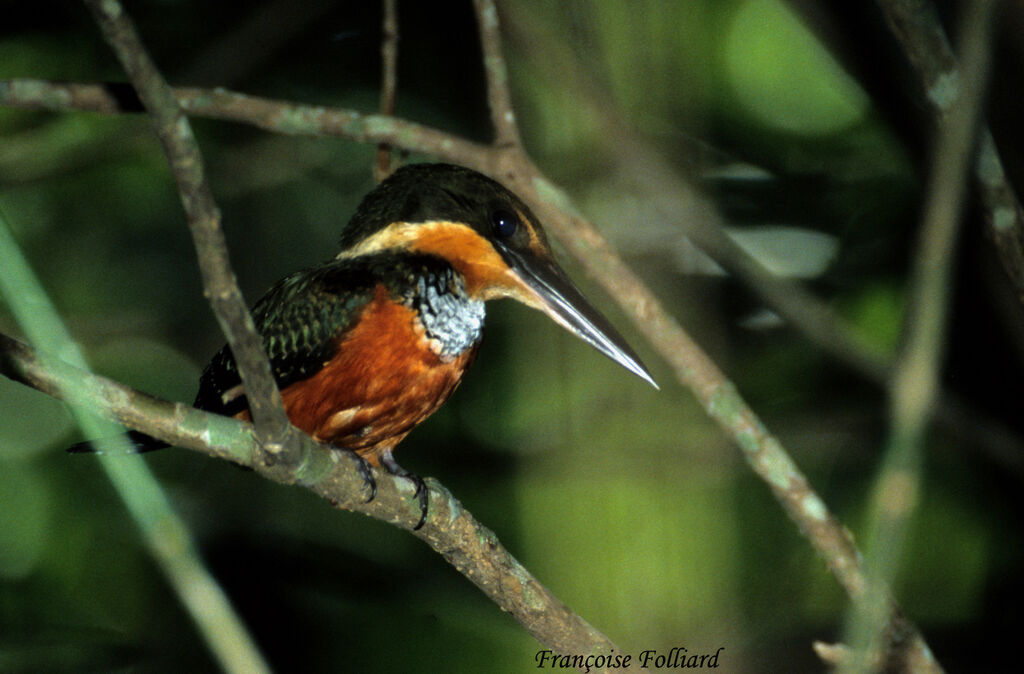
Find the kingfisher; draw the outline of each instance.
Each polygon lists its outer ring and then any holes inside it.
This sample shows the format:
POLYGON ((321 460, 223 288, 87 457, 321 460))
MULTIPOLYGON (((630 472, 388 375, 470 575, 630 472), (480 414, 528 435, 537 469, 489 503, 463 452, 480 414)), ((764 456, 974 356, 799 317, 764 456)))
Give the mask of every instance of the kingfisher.
MULTIPOLYGON (((451 396, 474 359, 483 337, 486 301, 509 297, 544 312, 560 325, 653 386, 657 386, 646 367, 608 320, 587 300, 554 259, 544 231, 532 212, 518 197, 497 182, 474 170, 449 164, 427 163, 402 166, 362 200, 340 239, 341 252, 334 259, 289 275, 277 283, 253 306, 252 315, 291 423, 323 444, 358 455, 373 499, 376 487, 368 466, 380 467, 414 482, 422 516, 416 529, 426 521, 428 492, 421 478, 401 467, 392 456, 397 445, 451 396)), ((229 346, 217 352, 201 374, 195 408, 250 421, 247 398, 229 346)), ((164 442, 132 431, 136 452, 168 446, 164 442)), ((91 451, 82 442, 71 451, 91 451)))

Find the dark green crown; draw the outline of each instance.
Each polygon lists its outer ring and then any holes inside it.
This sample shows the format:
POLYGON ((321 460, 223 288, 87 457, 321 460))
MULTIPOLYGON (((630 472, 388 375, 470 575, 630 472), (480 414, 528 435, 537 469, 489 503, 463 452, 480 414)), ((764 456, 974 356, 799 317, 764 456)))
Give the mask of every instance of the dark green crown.
MULTIPOLYGON (((444 220, 469 225, 486 238, 492 239, 495 235, 495 214, 521 212, 536 226, 536 220, 526 205, 517 197, 497 182, 478 172, 464 167, 441 163, 410 164, 399 169, 364 198, 340 238, 341 249, 346 249, 394 222, 422 222, 444 220)), ((527 232, 521 231, 517 235, 525 237, 527 232)), ((543 241, 543 233, 537 227, 539 235, 543 241)))

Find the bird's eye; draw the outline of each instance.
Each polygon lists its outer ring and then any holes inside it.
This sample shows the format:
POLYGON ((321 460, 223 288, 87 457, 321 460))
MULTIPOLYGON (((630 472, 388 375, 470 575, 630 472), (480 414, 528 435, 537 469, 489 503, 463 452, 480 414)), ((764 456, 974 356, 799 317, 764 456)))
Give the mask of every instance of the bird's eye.
POLYGON ((501 238, 507 238, 515 234, 520 224, 519 216, 512 211, 504 208, 500 208, 493 211, 491 215, 491 222, 495 235, 501 238))

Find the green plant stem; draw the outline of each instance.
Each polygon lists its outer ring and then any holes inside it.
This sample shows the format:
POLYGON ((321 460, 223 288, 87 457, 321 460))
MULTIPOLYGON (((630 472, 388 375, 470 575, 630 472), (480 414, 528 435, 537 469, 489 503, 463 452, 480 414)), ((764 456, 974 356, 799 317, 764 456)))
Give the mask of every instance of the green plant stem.
MULTIPOLYGON (((121 433, 121 427, 85 411, 76 386, 61 387, 60 395, 69 403, 74 418, 87 437, 103 438, 99 442, 105 453, 98 456, 104 470, 140 531, 149 550, 192 617, 214 655, 225 671, 246 674, 271 671, 222 589, 203 564, 186 525, 177 514, 140 455, 123 456, 131 451, 121 433)), ((79 369, 87 370, 85 359, 35 277, 0 212, 0 291, 26 335, 39 347, 41 353, 54 354, 79 369)))
POLYGON ((897 359, 890 387, 890 431, 884 459, 875 484, 872 520, 867 534, 866 567, 872 586, 865 601, 855 606, 848 624, 845 640, 853 655, 843 663, 842 672, 870 671, 887 666, 902 635, 893 629, 890 602, 880 585, 891 581, 898 571, 909 523, 920 499, 925 436, 940 386, 939 373, 943 357, 953 262, 965 191, 980 120, 989 60, 989 38, 995 0, 978 0, 968 4, 963 26, 963 63, 959 70, 952 64, 958 86, 956 96, 940 119, 911 279, 908 308, 900 355, 897 359))

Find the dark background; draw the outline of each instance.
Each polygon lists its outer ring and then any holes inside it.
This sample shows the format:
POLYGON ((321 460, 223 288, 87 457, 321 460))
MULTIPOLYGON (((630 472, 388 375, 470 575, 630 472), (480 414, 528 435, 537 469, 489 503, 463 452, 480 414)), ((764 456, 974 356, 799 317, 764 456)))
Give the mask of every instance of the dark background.
MULTIPOLYGON (((701 273, 708 267, 685 252, 679 225, 628 184, 618 140, 601 132, 600 115, 616 115, 708 195, 734 228, 760 234, 761 255, 774 246, 869 346, 891 353, 898 343, 931 136, 927 111, 875 9, 850 10, 852 3, 696 0, 685 2, 503 2, 501 12, 514 98, 526 146, 541 168, 568 191, 730 377, 853 533, 861 537, 888 427, 886 393, 785 326, 765 326, 757 297, 733 277, 701 273)), ((820 671, 809 643, 840 639, 847 603, 839 587, 735 450, 597 288, 563 255, 569 273, 635 344, 663 388, 656 392, 531 310, 506 302, 489 305, 487 338, 476 364, 451 402, 403 443, 397 457, 409 470, 438 477, 554 593, 628 652, 684 646, 696 654, 723 648, 725 671, 820 671)), ((281 487, 219 461, 174 448, 146 458, 198 539, 204 557, 278 671, 526 671, 540 646, 433 552, 400 530, 332 508, 303 489, 281 487)), ((224 341, 204 300, 180 203, 146 118, 0 110, 0 205, 33 266, 98 371, 172 400, 191 400, 202 365, 224 341)), ((216 667, 93 458, 61 451, 79 437, 61 404, 0 379, 0 671, 207 671, 216 667)), ((894 592, 950 671, 1010 671, 1021 591, 1021 308, 988 240, 972 194, 958 254, 944 382, 974 409, 966 422, 938 427, 928 436, 920 507, 913 516, 894 592)), ((378 107, 380 8, 378 2, 218 3, 183 1, 126 3, 155 61, 172 84, 211 87, 370 112, 378 107)), ((343 140, 277 136, 235 124, 194 119, 243 291, 251 302, 280 276, 334 256, 339 232, 371 185, 374 148, 343 140)), ((491 134, 471 3, 401 2, 397 115, 485 143, 491 134)), ((77 2, 3 3, 0 76, 91 82, 125 78, 84 7, 77 2)), ((989 117, 1012 179, 1019 166, 1020 10, 1008 8, 999 24, 989 117)), ((0 331, 17 335, 13 320, 0 306, 0 331)))

